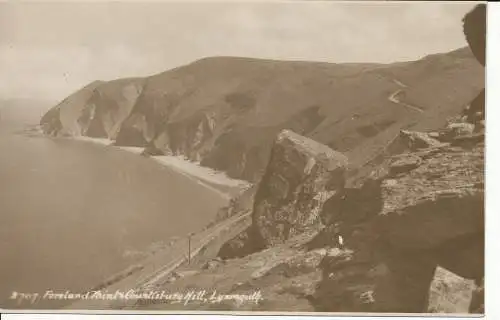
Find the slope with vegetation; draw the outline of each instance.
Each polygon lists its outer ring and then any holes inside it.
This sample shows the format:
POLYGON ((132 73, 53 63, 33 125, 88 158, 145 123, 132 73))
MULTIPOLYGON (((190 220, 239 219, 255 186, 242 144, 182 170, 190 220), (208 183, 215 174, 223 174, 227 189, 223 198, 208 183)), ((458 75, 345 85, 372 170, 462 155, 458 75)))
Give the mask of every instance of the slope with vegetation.
POLYGON ((352 167, 361 167, 403 128, 421 128, 434 129, 444 125, 448 117, 459 112, 483 87, 483 71, 467 47, 448 53, 431 55, 417 61, 389 64, 342 64, 264 60, 232 57, 207 58, 154 76, 92 83, 65 99, 46 114, 41 121, 44 132, 55 135, 84 136, 114 139, 117 145, 139 146, 154 154, 179 154, 212 168, 226 172, 229 176, 254 182, 259 180, 267 162, 274 137, 283 129, 289 129, 325 144, 348 155, 352 167), (399 90, 399 101, 420 107, 425 112, 417 112, 390 100, 390 95, 399 90))

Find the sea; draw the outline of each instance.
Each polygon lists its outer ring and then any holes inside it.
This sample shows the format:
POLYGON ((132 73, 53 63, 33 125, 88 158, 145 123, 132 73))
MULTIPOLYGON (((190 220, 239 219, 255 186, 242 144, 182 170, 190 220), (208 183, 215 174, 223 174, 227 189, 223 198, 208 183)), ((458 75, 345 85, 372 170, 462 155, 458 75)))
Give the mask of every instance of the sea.
POLYGON ((47 292, 83 292, 145 258, 172 241, 184 241, 189 233, 198 231, 214 219, 218 209, 227 204, 227 200, 218 193, 155 161, 117 148, 69 139, 47 137, 37 133, 27 133, 27 129, 37 123, 14 123, 3 118, 0 122, 0 308, 13 309, 43 309, 43 305, 20 303, 14 296, 21 294, 43 294, 47 292))

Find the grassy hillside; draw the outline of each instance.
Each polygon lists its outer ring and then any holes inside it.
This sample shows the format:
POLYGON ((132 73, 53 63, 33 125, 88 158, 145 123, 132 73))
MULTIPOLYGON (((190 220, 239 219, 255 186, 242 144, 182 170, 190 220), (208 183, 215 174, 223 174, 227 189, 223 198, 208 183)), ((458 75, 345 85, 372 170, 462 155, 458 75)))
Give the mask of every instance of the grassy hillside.
POLYGON ((484 87, 484 70, 467 47, 448 53, 431 55, 417 61, 389 64, 342 64, 264 60, 232 57, 219 57, 207 58, 146 78, 135 78, 93 83, 67 98, 45 115, 41 122, 45 131, 59 135, 84 135, 115 139, 117 144, 140 146, 175 154, 182 154, 207 166, 227 172, 230 176, 255 181, 259 178, 267 161, 273 139, 281 129, 288 128, 319 141, 347 154, 353 167, 359 167, 371 158, 403 128, 423 130, 441 127, 449 117, 459 113, 484 87), (389 100, 395 92, 399 103, 389 100))

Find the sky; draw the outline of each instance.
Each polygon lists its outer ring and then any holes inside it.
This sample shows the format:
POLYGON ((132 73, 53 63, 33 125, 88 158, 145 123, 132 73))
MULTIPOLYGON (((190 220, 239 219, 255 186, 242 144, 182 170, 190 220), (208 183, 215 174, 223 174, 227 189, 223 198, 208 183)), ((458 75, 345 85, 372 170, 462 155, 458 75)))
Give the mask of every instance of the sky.
POLYGON ((33 1, 29 2, 0 0, 0 99, 22 98, 59 101, 93 80, 110 80, 122 77, 149 76, 209 56, 237 56, 272 59, 320 61, 337 63, 348 62, 388 62, 416 60, 428 54, 450 51, 467 45, 461 28, 461 18, 476 4, 472 2, 396 2, 279 1, 183 1, 113 2, 95 1, 79 2, 75 1, 55 2, 33 1))

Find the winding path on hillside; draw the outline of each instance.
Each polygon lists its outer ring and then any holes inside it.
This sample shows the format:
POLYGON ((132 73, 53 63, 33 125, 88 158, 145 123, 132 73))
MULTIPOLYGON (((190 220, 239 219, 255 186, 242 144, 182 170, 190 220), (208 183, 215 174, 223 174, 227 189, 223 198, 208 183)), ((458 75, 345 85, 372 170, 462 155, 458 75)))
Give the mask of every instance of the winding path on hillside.
MULTIPOLYGON (((423 113, 426 109, 400 101, 399 96, 408 86, 402 82, 396 79, 391 80, 401 88, 395 91, 390 95, 386 98, 391 102, 402 107, 410 109, 419 113, 423 113)), ((367 160, 364 160, 362 164, 355 168, 361 168, 365 166, 383 153, 388 147, 390 145, 399 137, 399 133, 395 135, 376 152, 370 156, 367 160)))
POLYGON ((400 101, 399 97, 404 90, 404 89, 409 87, 397 79, 393 79, 393 82, 397 84, 401 89, 399 89, 392 93, 388 98, 389 101, 395 104, 402 106, 420 113, 424 112, 424 109, 420 107, 405 103, 401 101, 400 101))

